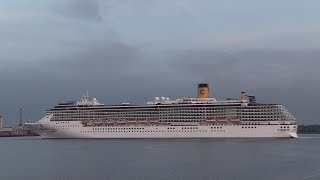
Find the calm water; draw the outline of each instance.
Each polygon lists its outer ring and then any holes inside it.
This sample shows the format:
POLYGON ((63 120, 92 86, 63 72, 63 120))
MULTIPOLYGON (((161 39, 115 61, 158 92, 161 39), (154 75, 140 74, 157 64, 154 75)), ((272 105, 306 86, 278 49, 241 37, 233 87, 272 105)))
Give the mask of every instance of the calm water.
POLYGON ((255 179, 267 180, 274 179, 303 180, 320 179, 320 136, 314 135, 308 135, 295 139, 226 139, 222 140, 216 139, 189 139, 175 140, 147 139, 98 140, 68 139, 44 140, 37 138, 0 138, 0 180, 13 179, 48 179, 57 180, 102 179, 108 180, 119 179, 147 180, 152 179, 162 180, 171 179, 181 180, 190 179, 209 180, 218 179, 246 180, 255 179))

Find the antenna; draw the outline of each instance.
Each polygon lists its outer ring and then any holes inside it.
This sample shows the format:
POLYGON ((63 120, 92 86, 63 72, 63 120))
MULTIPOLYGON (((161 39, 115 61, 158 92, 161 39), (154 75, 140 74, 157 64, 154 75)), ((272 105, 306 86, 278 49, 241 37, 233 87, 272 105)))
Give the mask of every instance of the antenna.
POLYGON ((22 124, 22 108, 20 108, 20 121, 19 125, 21 128, 22 124))
POLYGON ((85 94, 82 98, 82 102, 88 102, 89 98, 89 94, 87 90, 86 96, 85 94))

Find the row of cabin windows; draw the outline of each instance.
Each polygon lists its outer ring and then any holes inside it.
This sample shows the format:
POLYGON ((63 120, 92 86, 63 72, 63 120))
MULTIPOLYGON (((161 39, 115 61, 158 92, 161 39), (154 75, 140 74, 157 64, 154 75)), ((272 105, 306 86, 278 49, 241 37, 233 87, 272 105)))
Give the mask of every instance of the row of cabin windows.
MULTIPOLYGON (((118 115, 120 116, 94 116, 90 115, 84 116, 74 116, 58 115, 54 115, 54 118, 101 118, 99 119, 108 118, 137 118, 135 119, 144 118, 155 118, 160 117, 177 118, 184 118, 203 117, 227 117, 225 116, 232 117, 238 117, 241 115, 237 114, 200 114, 179 114, 181 115, 175 114, 171 114, 173 115, 161 115, 143 116, 124 116, 118 115)), ((257 117, 255 116, 248 116, 251 117, 257 117)), ((245 116, 244 116, 242 117, 247 117, 245 116)))
MULTIPOLYGON (((145 128, 130 127, 128 128, 115 128, 117 127, 111 128, 101 128, 97 127, 99 128, 93 128, 93 130, 99 130, 97 131, 106 130, 144 130, 145 128)), ((181 129, 196 130, 199 128, 197 127, 181 127, 181 129)), ((217 127, 211 127, 211 129, 221 129, 223 128, 219 126, 217 127)), ((166 129, 171 130, 176 130, 176 128, 174 127, 169 127, 166 129)))
POLYGON ((260 123, 244 123, 241 125, 260 125, 260 123))
MULTIPOLYGON (((126 119, 118 118, 113 119, 111 118, 107 119, 95 118, 53 118, 52 121, 87 121, 85 120, 101 121, 106 122, 113 121, 117 122, 118 121, 126 121, 126 119)), ((182 118, 184 117, 178 118, 173 118, 163 117, 158 120, 163 122, 166 121, 189 121, 187 122, 194 121, 204 121, 207 119, 205 118, 186 118, 188 117, 182 118)), ((233 119, 238 117, 216 117, 216 118, 228 120, 229 119, 233 119)), ((142 120, 140 119, 132 119, 133 121, 136 120, 142 120)), ((134 122, 130 122, 128 123, 132 123, 134 122)), ((144 123, 142 122, 141 122, 139 123, 144 123)), ((155 123, 154 121, 153 123, 155 123)))
POLYGON ((187 116, 196 115, 200 115, 205 114, 210 115, 229 114, 242 114, 239 112, 231 111, 225 112, 227 111, 207 112, 198 112, 200 111, 194 112, 178 112, 174 111, 176 112, 169 112, 171 113, 166 112, 150 113, 107 113, 103 114, 97 113, 61 113, 61 112, 53 114, 56 116, 119 116, 119 115, 128 117, 135 116, 143 115, 147 116, 166 115, 189 115, 187 116))
MULTIPOLYGON (((207 130, 183 130, 167 131, 160 130, 150 131, 141 131, 138 130, 134 131, 80 131, 80 133, 88 133, 105 132, 117 132, 115 133, 122 132, 156 132, 154 133, 163 132, 207 132, 207 130)), ((245 126, 247 127, 242 127, 242 129, 255 129, 258 127, 254 126, 247 126, 249 127, 245 126)), ((226 132, 226 130, 211 130, 211 132, 226 132)), ((278 131, 289 131, 289 129, 278 129, 278 131)))
POLYGON ((279 128, 284 128, 284 129, 288 128, 289 130, 289 126, 282 126, 279 128))
POLYGON ((254 128, 258 128, 254 126, 255 127, 248 126, 242 127, 244 129, 249 129, 252 128, 250 129, 254 128))
POLYGON ((211 129, 222 129, 222 127, 211 127, 211 129))
POLYGON ((103 113, 108 112, 145 112, 145 111, 149 112, 168 111, 187 111, 185 110, 192 111, 207 111, 226 110, 231 110, 238 111, 236 110, 249 111, 256 110, 261 111, 265 111, 263 110, 270 111, 279 110, 286 111, 286 109, 282 107, 268 106, 252 107, 251 106, 243 108, 239 107, 181 107, 175 108, 177 107, 161 108, 149 108, 129 109, 103 109, 81 110, 82 109, 76 110, 69 110, 67 109, 63 110, 59 110, 57 109, 52 111, 71 112, 79 112, 79 113, 84 111, 89 112, 99 112, 103 113))
MULTIPOLYGON (((224 108, 212 109, 208 108, 206 109, 202 108, 202 109, 193 108, 177 109, 172 108, 170 109, 164 109, 140 110, 142 109, 130 110, 126 109, 120 110, 108 110, 104 111, 94 110, 61 110, 53 111, 53 112, 72 113, 84 113, 82 112, 91 113, 103 113, 101 114, 108 113, 137 113, 141 112, 144 113, 148 113, 169 112, 174 111, 181 112, 185 111, 189 112, 200 111, 215 111, 213 112, 222 111, 243 111, 243 108, 242 110, 233 108, 224 108)), ((51 112, 50 110, 49 112, 51 112)))
MULTIPOLYGON (((207 132, 207 130, 160 130, 150 131, 138 130, 120 131, 122 130, 118 131, 105 130, 97 131, 99 130, 96 130, 92 131, 79 131, 82 133, 89 133, 104 132, 207 132)), ((225 130, 211 130, 211 132, 225 132, 225 130)))
POLYGON ((143 130, 146 128, 141 128, 133 127, 135 128, 131 127, 133 128, 93 128, 93 130, 143 130))
POLYGON ((224 110, 233 109, 231 110, 237 109, 241 109, 241 107, 233 107, 229 106, 231 107, 179 107, 157 108, 134 108, 130 109, 126 108, 120 109, 82 109, 56 109, 51 111, 67 111, 80 112, 84 111, 99 112, 121 112, 125 111, 129 112, 144 111, 162 111, 181 110, 224 110))
POLYGON ((243 118, 277 118, 286 117, 282 115, 281 116, 277 115, 252 115, 250 116, 240 116, 243 118))
POLYGON ((183 127, 180 129, 198 129, 198 127, 183 127))
POLYGON ((78 125, 66 125, 60 126, 62 125, 58 126, 53 126, 56 127, 81 127, 78 125))
POLYGON ((268 112, 279 111, 283 111, 280 109, 266 109, 268 110, 260 109, 252 109, 254 110, 250 109, 243 109, 242 112, 268 112))
POLYGON ((198 111, 162 111, 152 112, 148 111, 144 112, 139 111, 133 112, 110 112, 100 113, 93 111, 83 111, 79 112, 67 111, 63 111, 55 112, 56 115, 106 115, 123 114, 127 115, 144 114, 169 114, 174 113, 178 114, 185 113, 191 114, 198 113, 210 113, 214 114, 219 113, 241 113, 241 112, 245 114, 257 113, 268 112, 289 113, 288 111, 274 110, 262 111, 264 110, 249 110, 237 111, 233 110, 215 111, 200 111, 196 110, 198 111))
MULTIPOLYGON (((92 130, 94 131, 79 131, 82 133, 89 133, 104 132, 207 132, 207 130, 156 130, 152 131, 142 130, 127 130, 129 131, 123 130, 119 130, 121 131, 115 130, 116 131, 108 130, 100 130, 102 131, 96 130, 92 130)), ((224 129, 223 131, 225 131, 224 129)))
MULTIPOLYGON (((266 118, 268 117, 251 117, 249 118, 243 117, 242 116, 241 121, 283 121, 287 120, 286 118, 272 117, 266 118)), ((193 121, 198 122, 205 121, 205 119, 203 118, 199 119, 191 118, 180 117, 178 118, 161 118, 160 121, 163 122, 169 122, 173 121, 182 122, 188 122, 193 121)), ((107 121, 111 119, 107 119, 89 118, 54 118, 51 120, 56 121, 64 120, 73 121, 81 121, 86 120, 103 121, 107 121)), ((218 118, 225 119, 227 120, 231 118, 238 118, 236 117, 216 117, 218 118)), ((121 118, 119 119, 114 119, 115 122, 122 120, 121 118)))
POLYGON ((240 114, 245 115, 259 115, 259 114, 263 115, 267 115, 280 114, 284 114, 281 112, 268 113, 264 113, 259 111, 260 112, 251 113, 249 113, 245 112, 240 114))

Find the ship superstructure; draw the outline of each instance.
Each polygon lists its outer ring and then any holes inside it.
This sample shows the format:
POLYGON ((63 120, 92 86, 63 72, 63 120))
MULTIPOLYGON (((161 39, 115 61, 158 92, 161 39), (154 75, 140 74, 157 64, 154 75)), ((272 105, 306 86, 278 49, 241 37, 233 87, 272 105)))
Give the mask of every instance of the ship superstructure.
POLYGON ((217 99, 209 97, 209 88, 208 84, 198 84, 198 98, 180 98, 172 100, 166 97, 157 97, 152 101, 148 102, 144 105, 132 105, 128 103, 124 103, 119 105, 105 105, 101 103, 95 98, 91 99, 87 96, 84 96, 81 101, 68 102, 62 103, 47 111, 45 117, 35 123, 27 123, 26 125, 44 138, 222 138, 227 137, 231 138, 244 137, 297 137, 297 127, 295 118, 289 113, 285 107, 279 104, 265 104, 257 103, 254 96, 247 96, 245 92, 241 92, 241 99, 217 99))

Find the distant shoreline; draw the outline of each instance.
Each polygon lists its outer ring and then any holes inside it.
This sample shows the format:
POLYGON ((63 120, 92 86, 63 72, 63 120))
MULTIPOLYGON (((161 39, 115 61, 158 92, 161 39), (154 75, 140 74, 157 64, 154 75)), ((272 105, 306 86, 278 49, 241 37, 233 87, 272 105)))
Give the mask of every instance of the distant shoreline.
POLYGON ((298 132, 298 134, 320 134, 320 132, 298 132))
POLYGON ((298 134, 320 134, 320 125, 316 124, 314 125, 299 125, 298 128, 298 134))

